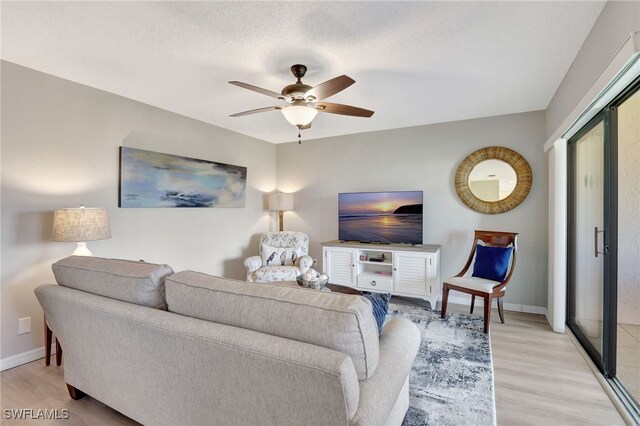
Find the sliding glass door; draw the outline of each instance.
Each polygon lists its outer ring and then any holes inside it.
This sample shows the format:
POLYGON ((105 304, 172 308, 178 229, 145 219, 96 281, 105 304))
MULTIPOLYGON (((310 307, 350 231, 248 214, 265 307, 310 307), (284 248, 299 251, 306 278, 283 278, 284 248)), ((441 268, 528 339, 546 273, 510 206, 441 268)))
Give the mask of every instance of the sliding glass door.
POLYGON ((604 221, 605 212, 605 133, 604 114, 600 114, 569 142, 570 176, 570 236, 569 247, 570 251, 568 323, 573 332, 578 336, 592 356, 602 365, 603 359, 604 335, 603 331, 604 315, 603 291, 605 287, 605 256, 609 255, 607 244, 607 228, 604 221))
POLYGON ((640 86, 619 104, 617 117, 618 161, 617 173, 618 187, 618 210, 617 214, 618 228, 617 290, 616 347, 616 376, 629 393, 636 401, 640 401, 640 216, 640 86))
POLYGON ((640 396, 640 77, 626 89, 568 141, 569 181, 567 324, 630 411, 640 415, 638 400, 640 396))

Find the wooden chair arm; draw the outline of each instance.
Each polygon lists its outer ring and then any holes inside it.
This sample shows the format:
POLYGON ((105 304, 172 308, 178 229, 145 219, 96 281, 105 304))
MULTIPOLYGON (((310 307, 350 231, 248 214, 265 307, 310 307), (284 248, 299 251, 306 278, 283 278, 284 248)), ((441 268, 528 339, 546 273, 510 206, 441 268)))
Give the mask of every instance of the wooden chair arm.
POLYGON ((478 241, 478 238, 475 238, 473 243, 471 249, 469 256, 466 263, 462 269, 456 276, 457 277, 463 277, 467 272, 469 268, 474 257, 478 241))

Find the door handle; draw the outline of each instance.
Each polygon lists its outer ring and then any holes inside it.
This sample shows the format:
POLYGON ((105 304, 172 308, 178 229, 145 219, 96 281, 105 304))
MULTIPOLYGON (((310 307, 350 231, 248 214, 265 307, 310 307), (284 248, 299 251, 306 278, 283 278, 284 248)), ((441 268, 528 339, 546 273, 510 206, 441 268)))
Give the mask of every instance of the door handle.
POLYGON ((606 230, 601 230, 596 226, 594 229, 594 256, 597 258, 599 254, 603 255, 607 254, 607 247, 605 243, 603 246, 603 251, 599 251, 598 248, 598 234, 601 233, 603 234, 603 243, 606 236, 606 230))

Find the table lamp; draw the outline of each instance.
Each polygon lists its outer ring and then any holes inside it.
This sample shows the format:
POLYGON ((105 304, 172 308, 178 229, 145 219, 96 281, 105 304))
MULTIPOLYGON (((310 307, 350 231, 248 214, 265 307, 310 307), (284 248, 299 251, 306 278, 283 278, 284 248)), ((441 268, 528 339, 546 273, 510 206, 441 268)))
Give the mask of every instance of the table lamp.
POLYGON ((53 232, 53 241, 64 242, 77 242, 77 247, 72 255, 81 256, 92 256, 91 252, 86 245, 86 241, 102 240, 111 238, 111 232, 109 223, 108 210, 105 208, 86 208, 82 206, 79 208, 71 208, 57 209, 54 211, 53 232))
POLYGON ((283 215, 284 211, 293 211, 293 194, 291 193, 274 192, 274 193, 269 194, 268 201, 268 206, 270 211, 279 211, 279 231, 283 231, 283 215))

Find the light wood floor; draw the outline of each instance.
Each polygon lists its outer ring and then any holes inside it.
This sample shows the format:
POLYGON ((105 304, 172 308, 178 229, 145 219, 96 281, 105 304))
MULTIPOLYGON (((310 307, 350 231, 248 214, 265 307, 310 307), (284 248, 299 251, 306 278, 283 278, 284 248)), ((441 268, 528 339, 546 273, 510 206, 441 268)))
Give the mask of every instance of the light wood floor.
MULTIPOLYGON (((544 317, 539 315, 505 312, 506 324, 501 324, 495 311, 491 327, 491 340, 494 363, 497 418, 497 425, 622 425, 624 422, 599 384, 586 363, 567 335, 552 332, 544 317)), ((42 359, 1 373, 1 408, 68 409, 70 413, 70 420, 51 420, 11 421, 2 419, 2 424, 39 425, 56 424, 137 424, 90 397, 75 402, 69 398, 63 378, 63 367, 45 367, 42 359)), ((466 307, 450 305, 450 312, 466 311, 466 307)), ((478 305, 476 311, 482 311, 478 305)))
POLYGON ((582 356, 566 334, 554 333, 542 315, 506 313, 506 324, 492 323, 491 337, 495 374, 495 386, 498 424, 509 425, 538 425, 545 424, 568 425, 622 425, 624 422, 582 356))
POLYGON ((635 325, 617 323, 617 359, 616 374, 627 390, 640 402, 640 325, 635 325))

